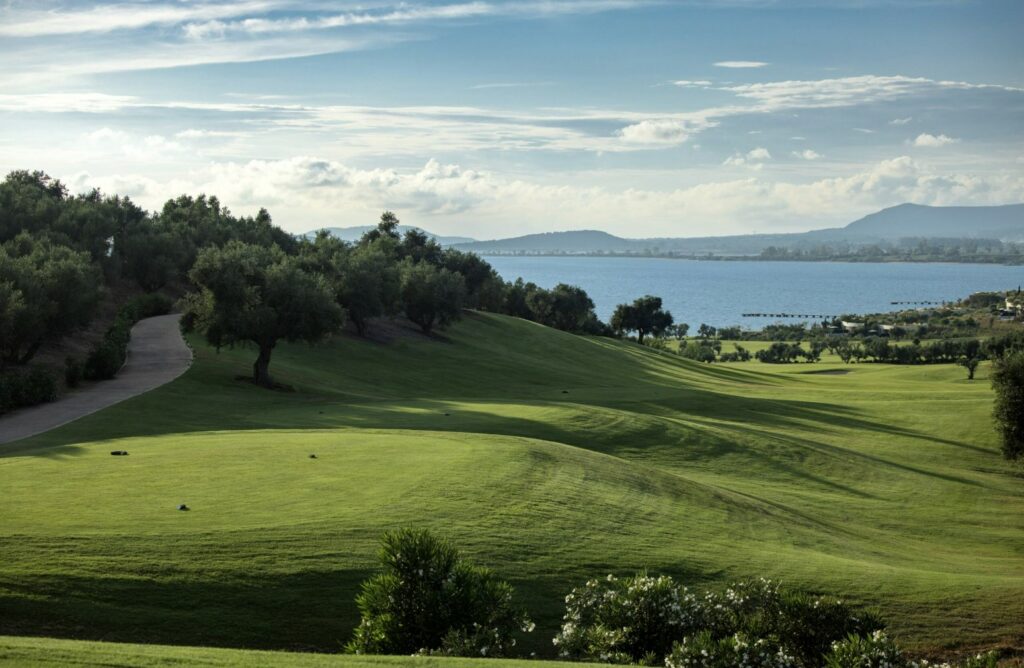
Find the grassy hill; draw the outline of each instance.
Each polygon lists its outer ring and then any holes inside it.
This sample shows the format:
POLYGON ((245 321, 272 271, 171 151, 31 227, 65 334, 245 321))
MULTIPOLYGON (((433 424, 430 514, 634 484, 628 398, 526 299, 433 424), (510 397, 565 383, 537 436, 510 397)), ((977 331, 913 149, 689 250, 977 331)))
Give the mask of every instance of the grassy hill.
POLYGON ((1024 645, 1024 488, 1018 471, 1000 460, 989 416, 992 401, 985 366, 970 384, 959 367, 859 365, 846 375, 807 374, 833 365, 701 365, 620 341, 574 336, 508 317, 475 313, 448 332, 448 340, 400 339, 386 345, 343 337, 319 347, 287 346, 278 349, 271 369, 296 392, 269 392, 233 379, 251 365, 251 350, 214 351, 195 340, 197 362, 185 376, 160 389, 50 433, 0 449, 4 507, 0 530, 0 633, 178 644, 331 651, 339 649, 358 619, 352 598, 373 567, 380 532, 401 526, 429 526, 511 580, 539 625, 524 647, 548 654, 567 590, 591 576, 647 569, 676 575, 697 586, 762 575, 877 606, 902 642, 923 652, 987 645, 1024 645), (130 457, 110 457, 112 449, 127 449, 130 457))
POLYGON ((38 667, 51 666, 103 666, 107 668, 140 668, 178 666, 321 668, 364 668, 374 666, 394 667, 437 668, 452 666, 456 668, 570 668, 576 664, 555 661, 474 659, 439 657, 362 656, 299 652, 263 651, 63 640, 36 638, 0 636, 0 664, 38 667))

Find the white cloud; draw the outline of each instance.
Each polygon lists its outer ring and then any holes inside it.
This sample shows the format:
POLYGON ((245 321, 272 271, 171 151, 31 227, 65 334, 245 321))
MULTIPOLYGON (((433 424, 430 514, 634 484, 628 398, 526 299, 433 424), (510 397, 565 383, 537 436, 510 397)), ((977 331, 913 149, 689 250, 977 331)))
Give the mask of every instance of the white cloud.
POLYGON ((889 124, 892 125, 900 126, 908 124, 913 121, 913 117, 905 117, 903 118, 899 118, 889 121, 889 124))
MULTIPOLYGON (((159 26, 184 26, 183 31, 194 39, 234 31, 255 34, 437 20, 451 20, 484 16, 543 16, 610 11, 650 4, 652 0, 539 0, 523 2, 491 2, 475 1, 437 5, 418 6, 397 2, 378 11, 364 10, 320 15, 316 11, 332 5, 326 3, 279 0, 249 0, 237 2, 184 3, 164 2, 109 2, 81 10, 61 8, 21 10, 16 5, 0 10, 0 36, 21 37, 99 33, 159 26), (284 10, 304 12, 287 18, 274 18, 274 12, 284 10)), ((363 6, 373 8, 374 2, 363 6)))
POLYGON ((761 68, 767 66, 768 62, 756 61, 746 61, 738 60, 736 61, 719 61, 712 64, 716 67, 737 69, 752 68, 761 68))
POLYGON ((629 144, 652 145, 662 146, 679 144, 688 140, 692 134, 706 128, 707 124, 688 123, 684 121, 668 120, 646 120, 627 126, 620 130, 619 134, 623 141, 629 144))
POLYGON ((760 177, 711 182, 669 190, 610 189, 517 179, 430 160, 420 170, 358 169, 334 161, 310 157, 297 157, 283 160, 213 163, 183 178, 160 182, 147 177, 74 175, 67 181, 80 190, 98 186, 108 192, 126 193, 151 208, 183 192, 216 194, 224 203, 242 214, 267 205, 277 220, 296 232, 327 224, 356 224, 374 219, 384 207, 396 210, 404 221, 484 236, 503 233, 511 223, 519 229, 539 229, 548 224, 551 210, 559 211, 559 222, 569 228, 599 227, 630 236, 689 235, 747 231, 752 219, 765 226, 812 227, 847 222, 878 208, 904 202, 936 205, 1001 204, 1024 200, 1024 173, 979 174, 935 172, 905 156, 873 164, 851 174, 807 182, 775 181, 760 177), (478 227, 469 229, 452 222, 471 218, 478 227), (634 221, 652 221, 640 227, 634 221))
POLYGON ((671 82, 674 85, 680 87, 710 87, 712 84, 712 82, 708 80, 678 80, 671 82))
POLYGON ((810 161, 818 160, 823 156, 812 149, 806 149, 801 151, 793 151, 792 154, 795 157, 810 161))
POLYGON ((988 89, 1022 93, 1024 89, 1004 86, 951 81, 941 81, 918 77, 864 75, 850 77, 816 80, 795 80, 725 86, 721 90, 730 91, 742 98, 756 100, 765 111, 799 108, 823 108, 851 106, 920 95, 938 90, 965 90, 988 89))
POLYGON ((740 167, 744 166, 755 170, 759 170, 763 168, 763 162, 772 159, 770 152, 765 147, 757 147, 745 153, 737 153, 723 161, 724 166, 740 167))
POLYGON ((175 138, 185 140, 211 139, 222 138, 232 138, 249 136, 247 133, 236 131, 230 131, 210 130, 191 128, 175 133, 175 138))
POLYGON ((854 127, 853 130, 860 133, 865 134, 874 134, 876 130, 866 128, 858 127, 854 127))
POLYGON ((0 111, 7 111, 31 113, 106 113, 120 110, 139 101, 135 96, 112 95, 90 92, 76 93, 4 94, 0 94, 0 111))
POLYGON ((950 137, 944 134, 936 135, 925 133, 920 133, 915 139, 910 142, 913 146, 918 147, 935 148, 944 146, 950 144, 957 143, 961 140, 950 137))
POLYGON ((173 25, 188 21, 230 17, 271 10, 286 4, 281 2, 258 1, 203 4, 115 3, 97 5, 87 10, 51 9, 35 9, 27 11, 19 11, 11 7, 0 13, 0 36, 17 37, 36 37, 40 36, 111 32, 117 30, 137 29, 157 25, 173 25))

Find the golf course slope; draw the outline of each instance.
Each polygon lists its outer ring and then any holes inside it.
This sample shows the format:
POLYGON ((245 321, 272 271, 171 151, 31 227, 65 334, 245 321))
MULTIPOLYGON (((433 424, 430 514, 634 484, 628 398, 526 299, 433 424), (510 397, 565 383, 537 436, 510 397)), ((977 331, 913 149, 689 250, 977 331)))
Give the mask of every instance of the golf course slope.
POLYGON ((359 618, 353 601, 361 581, 373 573, 380 534, 396 527, 429 527, 511 581, 539 627, 519 645, 548 656, 567 592, 590 577, 641 570, 676 575, 696 588, 759 575, 874 606, 903 645, 924 653, 1024 644, 1024 484, 1017 469, 1001 460, 990 418, 992 397, 986 365, 970 383, 960 367, 856 365, 843 375, 801 373, 842 367, 829 359, 815 365, 699 364, 623 341, 570 335, 510 317, 473 313, 436 340, 408 336, 383 344, 343 336, 321 346, 278 346, 270 370, 294 391, 267 391, 235 378, 249 369, 255 353, 245 349, 214 351, 194 337, 195 361, 187 373, 168 385, 37 437, 0 446, 4 509, 0 527, 0 634, 187 645, 338 652, 359 618))

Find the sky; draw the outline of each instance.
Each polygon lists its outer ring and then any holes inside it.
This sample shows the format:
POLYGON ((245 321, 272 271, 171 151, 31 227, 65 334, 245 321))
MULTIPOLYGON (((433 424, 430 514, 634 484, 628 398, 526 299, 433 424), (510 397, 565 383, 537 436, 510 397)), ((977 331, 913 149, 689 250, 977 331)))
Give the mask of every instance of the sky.
POLYGON ((182 193, 215 195, 237 215, 268 208, 275 222, 291 232, 374 223, 384 209, 433 232, 489 239, 543 231, 596 228, 627 237, 688 236, 796 231, 842 225, 881 208, 907 202, 932 205, 988 205, 1024 202, 1024 2, 975 0, 691 0, 361 0, 294 0, 83 2, 0 0, 0 170, 43 170, 75 191, 126 195, 149 210, 182 193))

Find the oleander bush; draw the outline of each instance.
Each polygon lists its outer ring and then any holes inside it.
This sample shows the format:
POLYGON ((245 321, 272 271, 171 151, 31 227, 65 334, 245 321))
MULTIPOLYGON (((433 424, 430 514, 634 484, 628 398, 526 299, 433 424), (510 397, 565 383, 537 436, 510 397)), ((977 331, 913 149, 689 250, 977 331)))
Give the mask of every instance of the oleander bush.
POLYGON ((652 577, 643 573, 622 580, 609 575, 605 580, 592 580, 568 594, 562 628, 553 641, 562 658, 583 660, 650 665, 708 666, 729 665, 818 667, 835 642, 852 635, 865 637, 883 626, 876 616, 856 610, 839 600, 782 589, 777 583, 764 579, 736 582, 722 591, 710 591, 697 595, 667 576, 652 577), (750 663, 742 664, 744 656, 750 663))
POLYGON ((735 668, 739 666, 746 668, 796 668, 801 665, 776 642, 762 638, 753 639, 742 633, 717 638, 709 631, 703 631, 694 636, 684 638, 682 642, 677 643, 665 662, 666 668, 735 668))
POLYGON ((560 657, 573 659, 620 663, 661 664, 672 649, 673 642, 701 628, 708 616, 704 602, 668 576, 653 577, 642 572, 632 577, 619 579, 612 575, 602 580, 590 580, 582 587, 574 588, 566 598, 566 609, 561 630, 554 640, 560 657))

